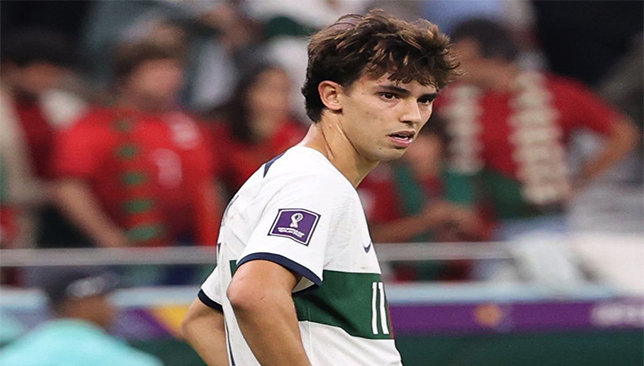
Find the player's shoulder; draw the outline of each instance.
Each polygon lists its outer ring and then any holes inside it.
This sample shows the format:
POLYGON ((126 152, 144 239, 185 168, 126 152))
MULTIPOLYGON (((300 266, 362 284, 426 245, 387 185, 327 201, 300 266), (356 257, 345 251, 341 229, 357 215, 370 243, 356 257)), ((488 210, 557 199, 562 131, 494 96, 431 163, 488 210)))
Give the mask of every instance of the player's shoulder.
POLYGON ((332 164, 329 160, 316 150, 307 147, 295 146, 279 156, 264 164, 256 174, 256 179, 264 180, 265 191, 274 193, 285 192, 295 196, 304 195, 308 196, 317 195, 340 198, 354 198, 357 194, 353 186, 332 164))
POLYGON ((305 181, 310 184, 321 185, 331 185, 335 188, 341 189, 352 188, 350 183, 332 164, 328 159, 319 152, 311 148, 300 146, 295 146, 269 161, 262 167, 265 177, 278 180, 289 181, 298 180, 305 181))

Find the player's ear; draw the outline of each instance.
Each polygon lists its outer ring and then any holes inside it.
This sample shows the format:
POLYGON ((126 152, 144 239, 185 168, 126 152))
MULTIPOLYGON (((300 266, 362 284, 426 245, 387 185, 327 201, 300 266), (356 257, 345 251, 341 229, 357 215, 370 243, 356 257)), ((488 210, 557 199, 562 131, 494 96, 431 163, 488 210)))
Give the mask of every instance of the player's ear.
POLYGON ((321 82, 318 86, 318 91, 321 100, 325 107, 332 111, 337 112, 342 109, 341 100, 339 97, 343 91, 343 87, 339 84, 332 81, 325 80, 321 82))

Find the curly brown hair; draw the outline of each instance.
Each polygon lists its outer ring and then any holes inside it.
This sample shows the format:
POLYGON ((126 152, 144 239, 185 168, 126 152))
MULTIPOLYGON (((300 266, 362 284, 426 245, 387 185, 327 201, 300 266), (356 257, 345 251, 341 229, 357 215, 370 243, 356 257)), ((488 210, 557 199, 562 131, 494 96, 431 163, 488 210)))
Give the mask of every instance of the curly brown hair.
POLYGON ((305 98, 307 114, 312 121, 318 122, 325 107, 320 98, 317 88, 321 81, 330 80, 347 87, 367 73, 376 78, 388 73, 390 80, 406 83, 416 80, 423 85, 434 85, 440 90, 453 81, 460 73, 457 60, 449 53, 450 45, 449 37, 439 32, 438 27, 426 20, 420 19, 411 23, 388 15, 380 10, 374 10, 365 15, 352 14, 341 17, 332 25, 313 35, 308 47, 308 64, 305 84, 301 90, 305 98))

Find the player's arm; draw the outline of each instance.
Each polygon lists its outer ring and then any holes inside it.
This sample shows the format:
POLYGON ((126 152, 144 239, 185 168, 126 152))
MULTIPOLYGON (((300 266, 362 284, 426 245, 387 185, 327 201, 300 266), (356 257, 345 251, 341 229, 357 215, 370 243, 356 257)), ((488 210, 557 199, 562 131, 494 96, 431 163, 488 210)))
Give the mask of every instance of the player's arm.
POLYGON ((641 133, 629 118, 623 117, 613 122, 611 131, 606 140, 602 151, 584 164, 577 182, 575 182, 577 186, 582 186, 589 181, 597 177, 617 163, 635 148, 639 140, 641 133))
POLYGON ((85 231, 99 246, 106 247, 124 247, 128 245, 128 240, 124 232, 107 217, 87 183, 81 179, 71 178, 63 178, 56 183, 55 192, 55 200, 64 213, 81 229, 85 231))
POLYGON ((264 260, 255 260, 244 263, 237 269, 227 290, 227 294, 244 337, 258 360, 264 366, 310 366, 301 340, 295 308, 292 296, 292 291, 298 281, 298 276, 276 263, 264 260))
POLYGON ((207 306, 200 299, 196 299, 190 306, 187 314, 183 321, 181 330, 183 336, 209 366, 227 366, 229 365, 226 347, 226 339, 223 313, 207 306))

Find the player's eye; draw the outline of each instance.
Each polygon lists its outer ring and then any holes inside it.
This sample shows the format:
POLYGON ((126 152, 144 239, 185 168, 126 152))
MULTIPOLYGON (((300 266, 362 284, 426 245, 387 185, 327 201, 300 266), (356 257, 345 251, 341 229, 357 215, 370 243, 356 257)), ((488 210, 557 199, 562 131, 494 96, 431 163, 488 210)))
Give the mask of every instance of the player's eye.
POLYGON ((422 98, 418 100, 418 103, 424 105, 431 105, 435 99, 436 98, 422 98))
POLYGON ((382 92, 384 93, 380 93, 381 98, 385 99, 386 100, 392 100, 398 97, 394 93, 386 92, 382 92))

